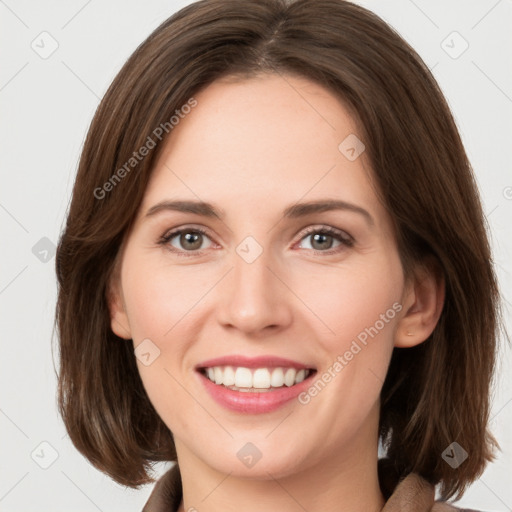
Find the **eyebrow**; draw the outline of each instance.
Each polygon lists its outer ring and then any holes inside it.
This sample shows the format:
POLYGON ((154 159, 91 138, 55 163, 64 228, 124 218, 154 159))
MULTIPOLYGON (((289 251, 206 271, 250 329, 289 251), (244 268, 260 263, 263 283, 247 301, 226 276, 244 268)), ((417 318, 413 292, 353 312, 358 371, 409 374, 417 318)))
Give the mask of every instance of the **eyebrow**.
MULTIPOLYGON (((288 218, 299 218, 318 213, 336 210, 350 211, 362 215, 370 226, 375 225, 375 221, 369 212, 363 208, 354 204, 340 200, 318 200, 307 202, 294 204, 286 208, 283 213, 283 217, 288 218)), ((149 208, 144 217, 150 217, 164 211, 175 211, 195 214, 210 218, 216 218, 222 221, 225 217, 225 212, 217 208, 210 203, 201 201, 179 200, 164 200, 149 208)))

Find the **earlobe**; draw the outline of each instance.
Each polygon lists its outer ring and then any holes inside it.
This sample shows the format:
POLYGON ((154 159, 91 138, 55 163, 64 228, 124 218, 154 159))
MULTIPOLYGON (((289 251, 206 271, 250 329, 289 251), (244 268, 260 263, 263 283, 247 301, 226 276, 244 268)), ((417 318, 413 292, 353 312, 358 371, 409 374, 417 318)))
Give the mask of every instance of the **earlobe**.
POLYGON ((445 280, 437 265, 431 264, 423 266, 416 272, 407 289, 403 303, 404 314, 398 323, 395 335, 395 346, 405 348, 415 346, 427 340, 434 330, 440 318, 444 303, 445 295, 445 280))
POLYGON ((132 338, 125 306, 119 281, 117 278, 113 278, 109 285, 107 295, 107 300, 109 309, 111 328, 114 333, 121 338, 128 340, 132 338))

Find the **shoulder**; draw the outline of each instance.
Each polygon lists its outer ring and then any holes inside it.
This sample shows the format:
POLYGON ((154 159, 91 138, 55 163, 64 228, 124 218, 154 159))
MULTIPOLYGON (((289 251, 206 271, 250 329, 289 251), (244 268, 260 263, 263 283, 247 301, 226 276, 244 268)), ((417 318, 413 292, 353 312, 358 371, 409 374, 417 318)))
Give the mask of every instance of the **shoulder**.
POLYGON ((459 508, 451 504, 450 504, 443 502, 436 502, 433 507, 432 506, 431 512, 484 512, 475 509, 459 508))
POLYGON ((420 475, 415 473, 411 473, 399 480, 381 512, 482 512, 477 510, 460 508, 451 503, 443 501, 435 501, 435 487, 420 475))
MULTIPOLYGON (((386 483, 392 486, 388 489, 390 494, 382 512, 482 512, 475 509, 460 508, 450 503, 439 501, 434 501, 435 490, 433 485, 416 473, 411 473, 404 478, 395 480, 393 485, 393 477, 386 483)), ((144 507, 141 512, 177 512, 182 499, 182 486, 181 477, 178 465, 174 464, 171 468, 158 479, 144 507)), ((384 482, 384 476, 381 472, 380 477, 381 487, 384 482)), ((383 489, 385 495, 388 493, 383 489)))
POLYGON ((172 512, 177 511, 182 499, 182 487, 181 476, 177 464, 175 464, 159 478, 154 487, 142 511, 143 512, 172 512))
POLYGON ((383 494, 386 500, 387 500, 382 512, 464 512, 485 512, 474 509, 461 508, 451 503, 444 501, 435 501, 435 487, 418 473, 410 473, 404 476, 400 476, 393 463, 388 458, 383 458, 378 460, 378 467, 379 483, 383 494))

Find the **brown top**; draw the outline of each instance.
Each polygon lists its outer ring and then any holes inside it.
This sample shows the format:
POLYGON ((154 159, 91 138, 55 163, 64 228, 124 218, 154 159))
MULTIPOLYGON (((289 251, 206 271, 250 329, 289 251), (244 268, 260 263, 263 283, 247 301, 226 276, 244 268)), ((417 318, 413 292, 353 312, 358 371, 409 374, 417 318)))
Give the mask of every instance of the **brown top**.
MULTIPOLYGON (((435 501, 435 487, 416 473, 411 473, 399 481, 390 468, 387 459, 380 459, 379 464, 379 481, 383 495, 387 501, 381 512, 479 512, 475 510, 457 508, 445 502, 435 501)), ((142 512, 177 512, 182 499, 182 485, 180 472, 177 464, 170 468, 157 482, 142 512)))

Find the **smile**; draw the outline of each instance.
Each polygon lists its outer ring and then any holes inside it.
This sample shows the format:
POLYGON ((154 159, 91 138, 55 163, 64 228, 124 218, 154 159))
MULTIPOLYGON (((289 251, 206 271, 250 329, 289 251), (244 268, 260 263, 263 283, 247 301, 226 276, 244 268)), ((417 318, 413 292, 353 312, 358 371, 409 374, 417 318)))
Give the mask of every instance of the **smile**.
POLYGON ((278 409, 289 403, 310 386, 313 375, 317 372, 315 367, 295 361, 275 356, 266 356, 250 357, 239 355, 230 355, 204 361, 196 366, 196 374, 207 393, 216 403, 224 408, 238 413, 255 414, 269 413, 278 409))
POLYGON ((202 372, 210 381, 236 391, 249 392, 267 392, 284 387, 290 387, 303 381, 310 375, 313 370, 309 369, 301 369, 281 367, 269 368, 259 368, 253 369, 245 367, 221 366, 202 368, 202 372))

